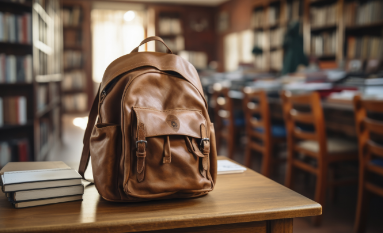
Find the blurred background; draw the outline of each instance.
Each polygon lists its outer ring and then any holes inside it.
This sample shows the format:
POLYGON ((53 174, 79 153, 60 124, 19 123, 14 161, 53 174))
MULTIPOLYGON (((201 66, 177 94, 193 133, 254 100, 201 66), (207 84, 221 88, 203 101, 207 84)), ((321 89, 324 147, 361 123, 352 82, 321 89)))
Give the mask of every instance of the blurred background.
MULTIPOLYGON (((294 221, 294 232, 383 232, 383 199, 382 179, 383 171, 383 147, 377 136, 378 156, 364 160, 361 137, 364 132, 358 125, 358 116, 366 115, 353 100, 354 96, 380 101, 383 97, 383 1, 339 0, 140 0, 133 1, 49 0, 0 0, 0 168, 10 161, 62 160, 77 167, 82 149, 82 138, 87 122, 87 116, 106 67, 115 59, 130 52, 147 36, 160 36, 173 52, 193 64, 198 71, 209 107, 209 114, 216 127, 219 154, 227 156, 287 186, 304 195, 323 204, 323 219, 313 222, 309 218, 294 221), (300 131, 289 129, 290 115, 296 116, 289 96, 307 93, 306 109, 297 109, 302 112, 315 111, 322 117, 303 120, 305 124, 296 126, 300 131), (298 136, 311 142, 297 145, 305 148, 294 151, 297 142, 290 138, 298 136), (340 159, 328 159, 333 152, 348 152, 340 159), (329 180, 323 191, 318 191, 318 180, 329 180), (320 125, 324 136, 307 136, 307 132, 314 134, 319 131, 320 125), (323 171, 320 167, 325 160, 331 169, 323 171), (298 168, 293 178, 286 167, 298 168), (343 170, 346 170, 346 179, 336 182, 334 178, 343 178, 343 170), (290 159, 289 154, 297 154, 298 161, 290 159), (269 157, 272 165, 265 165, 269 157)), ((165 47, 159 43, 151 42, 140 47, 140 51, 154 51, 165 52, 165 47)), ((380 107, 376 107, 375 120, 383 120, 380 107)))

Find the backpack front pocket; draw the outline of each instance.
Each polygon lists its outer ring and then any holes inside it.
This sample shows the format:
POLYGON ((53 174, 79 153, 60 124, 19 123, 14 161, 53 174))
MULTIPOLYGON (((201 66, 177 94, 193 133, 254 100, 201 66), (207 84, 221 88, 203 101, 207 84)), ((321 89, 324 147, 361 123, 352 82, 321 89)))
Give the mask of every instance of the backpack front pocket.
POLYGON ((143 198, 152 198, 169 195, 175 193, 199 193, 212 190, 212 183, 209 172, 209 162, 210 144, 208 136, 207 123, 201 112, 197 110, 181 109, 176 109, 161 111, 154 109, 134 107, 132 132, 131 167, 131 171, 129 179, 125 187, 125 191, 130 195, 143 198))

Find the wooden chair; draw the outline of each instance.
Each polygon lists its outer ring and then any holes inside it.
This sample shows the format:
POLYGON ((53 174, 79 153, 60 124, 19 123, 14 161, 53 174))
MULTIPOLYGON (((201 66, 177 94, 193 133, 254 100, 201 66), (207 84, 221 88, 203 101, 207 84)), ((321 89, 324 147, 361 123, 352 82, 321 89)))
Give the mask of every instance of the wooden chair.
POLYGON ((250 167, 251 165, 252 151, 260 152, 263 156, 261 169, 261 173, 266 177, 270 177, 272 172, 272 165, 280 161, 273 157, 273 149, 277 144, 286 143, 286 131, 284 125, 271 125, 271 119, 269 105, 265 91, 259 90, 260 91, 255 91, 248 87, 244 87, 243 92, 244 96, 243 101, 243 110, 245 115, 247 144, 246 147, 245 162, 245 166, 250 167), (254 114, 257 114, 258 118, 254 118, 254 114), (258 142, 252 140, 257 138, 258 142))
MULTIPOLYGON (((293 95, 289 92, 282 93, 283 109, 287 131, 288 151, 285 186, 292 188, 293 181, 294 169, 297 168, 313 174, 317 176, 315 192, 315 201, 321 204, 324 209, 325 202, 326 190, 327 186, 333 187, 339 185, 351 184, 355 180, 352 179, 328 182, 327 177, 331 165, 338 164, 345 161, 357 160, 357 144, 341 139, 326 138, 326 129, 319 94, 315 92, 310 94, 298 95, 293 95), (296 157, 298 153, 313 160, 317 165, 315 166, 296 157), (308 124, 314 126, 311 131, 304 130, 297 127, 301 124, 308 124), (302 111, 302 106, 309 107, 309 111, 302 111)), ((314 225, 320 225, 322 217, 318 216, 313 219, 314 225)))
POLYGON ((383 135, 383 101, 371 100, 362 100, 360 96, 354 96, 354 104, 356 124, 359 142, 359 178, 358 199, 354 232, 361 233, 365 231, 368 205, 370 192, 383 197, 383 186, 378 186, 370 181, 367 173, 370 173, 383 176, 383 147, 381 138, 383 135), (376 113, 380 114, 379 119, 370 114, 376 114, 376 113))
POLYGON ((223 140, 226 141, 228 150, 228 157, 232 159, 234 155, 235 143, 235 135, 237 134, 238 130, 236 126, 235 115, 234 117, 233 100, 229 96, 229 89, 221 86, 222 85, 214 85, 214 91, 212 97, 214 104, 214 112, 215 128, 217 151, 220 148, 223 140))

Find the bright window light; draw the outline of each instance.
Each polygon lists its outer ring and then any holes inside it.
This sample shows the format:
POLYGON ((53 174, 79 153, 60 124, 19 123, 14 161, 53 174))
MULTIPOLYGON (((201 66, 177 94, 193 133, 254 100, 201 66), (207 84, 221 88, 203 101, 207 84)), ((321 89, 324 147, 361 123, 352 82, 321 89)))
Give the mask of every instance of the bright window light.
POLYGON ((135 17, 135 15, 134 11, 127 11, 124 15, 124 20, 128 22, 132 21, 135 17))
POLYGON ((85 130, 88 122, 88 117, 78 117, 74 119, 73 122, 74 125, 84 130, 85 130))

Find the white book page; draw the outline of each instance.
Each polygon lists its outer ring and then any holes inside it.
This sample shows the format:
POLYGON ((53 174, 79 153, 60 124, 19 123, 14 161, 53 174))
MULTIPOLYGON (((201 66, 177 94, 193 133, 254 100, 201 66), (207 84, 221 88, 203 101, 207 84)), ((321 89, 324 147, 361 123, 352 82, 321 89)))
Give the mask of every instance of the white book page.
POLYGON ((228 160, 218 160, 217 163, 217 173, 220 174, 226 174, 237 173, 241 173, 248 169, 244 167, 234 163, 228 160))

